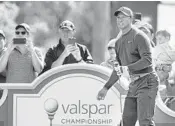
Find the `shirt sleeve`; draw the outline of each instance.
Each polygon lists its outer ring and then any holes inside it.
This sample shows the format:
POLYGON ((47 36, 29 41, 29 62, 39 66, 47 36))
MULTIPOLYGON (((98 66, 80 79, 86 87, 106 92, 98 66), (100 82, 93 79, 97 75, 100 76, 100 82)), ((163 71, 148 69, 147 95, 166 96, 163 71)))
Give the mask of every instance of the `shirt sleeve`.
POLYGON ((54 56, 54 52, 51 47, 46 54, 44 61, 45 63, 44 68, 40 74, 41 74, 50 69, 51 69, 52 64, 55 60, 54 56))
POLYGON ((41 61, 43 61, 43 56, 41 52, 38 48, 35 48, 35 50, 36 54, 41 61))
POLYGON ((92 63, 93 65, 93 59, 88 49, 86 48, 88 47, 83 47, 85 48, 84 51, 84 55, 83 60, 88 63, 92 63))
POLYGON ((116 71, 114 70, 113 70, 110 77, 104 86, 105 88, 109 90, 119 79, 119 77, 116 71))
POLYGON ((150 39, 145 36, 140 34, 137 34, 135 37, 135 43, 137 47, 137 48, 140 58, 138 61, 129 65, 128 66, 128 67, 130 71, 134 71, 141 70, 148 67, 152 65, 152 58, 151 45, 149 40, 150 39))

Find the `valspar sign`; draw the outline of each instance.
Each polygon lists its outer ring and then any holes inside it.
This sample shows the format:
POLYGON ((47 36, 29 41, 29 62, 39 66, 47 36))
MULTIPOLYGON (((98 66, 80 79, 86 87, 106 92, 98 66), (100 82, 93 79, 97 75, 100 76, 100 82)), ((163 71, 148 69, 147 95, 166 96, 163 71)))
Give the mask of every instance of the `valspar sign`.
MULTIPOLYGON (((96 97, 99 91, 104 85, 111 73, 111 71, 100 66, 96 65, 81 65, 66 65, 51 70, 45 73, 36 79, 33 83, 25 84, 1 84, 0 88, 4 89, 7 91, 3 101, 7 103, 0 102, 5 106, 0 106, 0 123, 4 126, 8 125, 9 126, 63 126, 115 126, 120 123, 122 108, 123 108, 124 96, 119 93, 123 94, 123 90, 119 86, 114 87, 110 89, 104 101, 97 101, 96 97)), ((163 102, 159 96, 156 101, 157 105, 156 107, 154 119, 157 125, 161 124, 168 126, 174 126, 175 122, 175 112, 169 109, 163 102)))
POLYGON ((14 94, 13 107, 13 126, 49 126, 51 122, 52 126, 69 125, 108 125, 115 126, 119 123, 121 116, 121 106, 120 95, 118 91, 114 88, 110 89, 104 101, 99 101, 96 99, 98 92, 103 86, 109 76, 111 71, 108 70, 96 65, 81 66, 75 65, 70 65, 51 70, 41 76, 31 84, 33 89, 28 89, 26 92, 14 94), (49 118, 49 114, 52 119, 50 122, 49 118), (53 99, 50 101, 47 99, 53 99), (54 114, 50 114, 54 112, 54 114))
POLYGON ((104 115, 106 115, 107 116, 111 114, 112 114, 112 107, 115 105, 111 104, 96 104, 82 103, 81 99, 80 101, 79 99, 78 102, 73 104, 66 104, 68 105, 61 104, 60 108, 63 114, 67 115, 68 116, 72 118, 62 118, 61 121, 62 124, 112 124, 112 118, 104 118, 99 116, 104 115), (73 115, 74 117, 74 118, 72 117, 73 115), (80 117, 81 116, 83 117, 80 117))

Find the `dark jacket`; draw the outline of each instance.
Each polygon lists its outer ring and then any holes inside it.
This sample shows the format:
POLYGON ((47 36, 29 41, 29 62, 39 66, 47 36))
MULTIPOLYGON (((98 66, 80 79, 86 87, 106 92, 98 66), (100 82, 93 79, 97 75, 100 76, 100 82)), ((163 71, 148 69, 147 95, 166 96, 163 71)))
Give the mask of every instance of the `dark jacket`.
MULTIPOLYGON (((2 74, 4 73, 0 73, 0 83, 5 83, 6 81, 6 77, 2 74)), ((2 51, 0 51, 0 56, 1 58, 2 51)))
MULTIPOLYGON (((65 48, 66 47, 62 44, 61 40, 59 40, 59 44, 56 46, 52 48, 50 48, 46 54, 45 61, 45 65, 43 71, 39 74, 41 74, 50 69, 51 69, 52 63, 56 61, 60 56, 64 50, 65 48)), ((93 60, 91 55, 88 50, 86 46, 81 44, 76 43, 80 50, 81 56, 83 60, 87 63, 93 63, 93 60)), ((63 66, 65 64, 78 63, 78 62, 71 53, 69 56, 67 56, 63 62, 63 66)))

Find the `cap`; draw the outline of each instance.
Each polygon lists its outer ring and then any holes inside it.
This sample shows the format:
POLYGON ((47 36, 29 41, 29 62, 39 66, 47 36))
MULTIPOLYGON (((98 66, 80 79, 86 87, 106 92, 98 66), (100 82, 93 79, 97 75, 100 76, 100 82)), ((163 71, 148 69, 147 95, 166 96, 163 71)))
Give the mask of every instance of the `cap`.
POLYGON ((149 23, 145 22, 143 25, 148 28, 151 32, 151 34, 154 34, 154 30, 153 26, 149 23))
POLYGON ((118 15, 121 11, 124 15, 128 16, 133 17, 133 13, 131 9, 127 7, 120 7, 116 12, 115 10, 114 16, 118 16, 118 15))
POLYGON ((60 29, 61 29, 68 28, 66 29, 73 31, 71 30, 75 30, 75 26, 74 25, 71 21, 67 20, 63 21, 60 25, 60 29))
POLYGON ((111 39, 108 44, 107 46, 108 50, 110 48, 114 48, 115 47, 116 39, 114 38, 115 39, 111 39))
POLYGON ((4 33, 3 30, 0 30, 0 35, 4 37, 4 40, 6 38, 4 33))
POLYGON ((25 29, 29 34, 30 30, 30 26, 29 25, 25 23, 20 23, 22 24, 18 24, 15 29, 16 30, 20 28, 21 27, 25 29))
POLYGON ((138 28, 144 32, 150 33, 148 32, 152 33, 151 32, 146 26, 142 26, 138 27, 138 28), (143 29, 144 30, 142 30, 142 29, 143 29))

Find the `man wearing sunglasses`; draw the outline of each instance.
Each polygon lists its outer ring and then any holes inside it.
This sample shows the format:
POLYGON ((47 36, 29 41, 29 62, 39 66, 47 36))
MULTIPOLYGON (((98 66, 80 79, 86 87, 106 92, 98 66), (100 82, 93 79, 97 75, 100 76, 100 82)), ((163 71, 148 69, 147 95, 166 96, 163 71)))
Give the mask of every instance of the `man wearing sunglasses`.
POLYGON ((12 42, 9 42, 7 48, 3 51, 3 55, 0 58, 0 72, 6 70, 6 83, 31 83, 36 77, 38 72, 39 73, 40 73, 43 67, 43 59, 41 53, 38 49, 34 47, 32 42, 30 40, 30 28, 28 24, 23 23, 18 25, 17 25, 15 29, 15 40, 14 38, 12 42))
POLYGON ((75 28, 74 24, 70 21, 68 20, 66 20, 62 22, 59 27, 59 32, 60 38, 58 43, 56 47, 50 48, 46 54, 45 61, 45 66, 42 72, 40 73, 42 73, 50 69, 61 65, 75 63, 93 63, 93 60, 91 55, 89 52, 89 51, 85 45, 80 44, 76 42, 76 38, 74 37, 75 33, 75 28))
POLYGON ((99 92, 97 96, 97 100, 103 100, 105 97, 109 89, 114 85, 116 81, 118 81, 120 76, 118 74, 119 71, 124 74, 130 77, 131 81, 127 95, 125 99, 125 103, 122 117, 121 126, 135 126, 137 119, 138 119, 140 126, 155 126, 153 119, 155 105, 155 101, 158 89, 158 83, 159 85, 158 77, 155 72, 153 66, 152 60, 152 56, 150 40, 145 34, 136 28, 133 27, 132 23, 133 17, 133 13, 131 9, 127 7, 121 7, 113 14, 116 16, 116 20, 118 28, 122 31, 122 35, 116 41, 115 46, 116 58, 119 63, 120 67, 114 69, 109 79, 104 86, 99 92))

